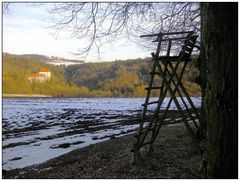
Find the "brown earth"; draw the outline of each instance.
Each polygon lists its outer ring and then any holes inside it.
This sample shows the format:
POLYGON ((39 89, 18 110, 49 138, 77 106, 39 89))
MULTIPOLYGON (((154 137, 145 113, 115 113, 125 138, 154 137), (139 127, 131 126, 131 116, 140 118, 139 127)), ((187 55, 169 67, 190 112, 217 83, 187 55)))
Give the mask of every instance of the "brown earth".
POLYGON ((41 164, 27 167, 20 169, 16 169, 9 171, 3 170, 3 178, 73 178, 112 178, 161 178, 203 178, 203 175, 199 171, 199 167, 201 159, 201 155, 199 151, 194 148, 191 143, 191 140, 187 133, 183 123, 179 123, 171 125, 164 125, 161 129, 155 143, 154 151, 145 160, 145 165, 131 165, 132 153, 130 151, 135 140, 133 134, 119 138, 112 139, 107 141, 89 146, 81 149, 75 150, 71 152, 53 159, 41 164))

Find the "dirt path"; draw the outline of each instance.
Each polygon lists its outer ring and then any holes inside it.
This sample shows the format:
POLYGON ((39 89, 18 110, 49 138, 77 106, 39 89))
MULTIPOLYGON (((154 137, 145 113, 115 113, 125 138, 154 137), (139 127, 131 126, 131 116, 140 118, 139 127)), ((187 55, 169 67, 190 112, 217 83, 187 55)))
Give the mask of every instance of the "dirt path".
POLYGON ((146 163, 145 166, 130 165, 132 155, 130 151, 134 141, 134 134, 118 138, 117 138, 80 149, 71 152, 48 161, 42 164, 28 167, 21 169, 17 169, 9 171, 3 171, 3 178, 202 178, 202 176, 198 170, 201 158, 200 154, 192 149, 190 142, 191 142, 182 123, 163 126, 157 139, 156 140, 155 149, 146 163))

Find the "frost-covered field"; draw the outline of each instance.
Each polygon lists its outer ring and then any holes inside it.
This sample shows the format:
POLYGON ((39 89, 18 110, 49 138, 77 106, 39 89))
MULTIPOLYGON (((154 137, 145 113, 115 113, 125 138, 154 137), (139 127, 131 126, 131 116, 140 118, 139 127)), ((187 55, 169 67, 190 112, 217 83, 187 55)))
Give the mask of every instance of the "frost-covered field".
MULTIPOLYGON (((144 102, 144 98, 97 98, 93 99, 87 98, 29 98, 14 99, 3 98, 3 118, 2 122, 3 132, 3 169, 8 170, 28 166, 33 164, 37 164, 71 151, 75 149, 116 137, 122 136, 136 131, 138 127, 138 122, 131 119, 140 117, 142 107, 141 106, 144 102)), ((192 98, 196 106, 199 107, 201 103, 201 98, 192 98)), ((170 109, 176 109, 173 104, 170 109)))

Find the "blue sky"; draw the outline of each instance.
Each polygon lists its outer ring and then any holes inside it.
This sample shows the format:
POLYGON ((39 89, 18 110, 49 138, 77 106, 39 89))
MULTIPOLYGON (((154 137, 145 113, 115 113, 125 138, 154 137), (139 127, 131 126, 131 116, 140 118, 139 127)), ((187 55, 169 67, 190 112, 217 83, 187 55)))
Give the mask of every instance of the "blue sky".
MULTIPOLYGON (((66 58, 71 59, 78 59, 79 57, 75 56, 70 52, 77 52, 77 48, 81 47, 82 41, 78 39, 74 39, 69 36, 66 32, 62 32, 56 40, 56 36, 52 35, 53 30, 49 28, 51 16, 46 10, 46 6, 35 6, 31 3, 11 3, 9 13, 3 15, 3 51, 8 53, 19 54, 40 54, 50 56, 57 56, 66 58)), ((144 52, 140 49, 134 44, 130 42, 125 39, 120 40, 109 44, 104 45, 101 50, 101 56, 100 60, 99 60, 96 52, 91 52, 85 61, 113 61, 117 59, 125 59, 142 57, 143 58, 148 56, 151 54, 148 52, 144 52)))

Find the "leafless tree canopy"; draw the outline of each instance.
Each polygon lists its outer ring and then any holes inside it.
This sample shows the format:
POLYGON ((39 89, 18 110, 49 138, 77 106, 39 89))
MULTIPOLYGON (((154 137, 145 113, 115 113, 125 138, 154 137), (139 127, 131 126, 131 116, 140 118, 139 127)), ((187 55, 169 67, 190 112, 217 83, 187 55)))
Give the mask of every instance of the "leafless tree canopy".
MULTIPOLYGON (((140 47, 147 48, 152 48, 152 44, 148 44, 145 40, 138 38, 143 34, 160 33, 158 32, 181 31, 192 30, 198 33, 200 30, 200 8, 199 3, 191 3, 187 2, 183 3, 160 3, 146 2, 142 3, 126 2, 96 3, 98 2, 86 3, 82 2, 68 3, 40 3, 43 5, 47 5, 49 13, 52 14, 50 30, 52 30, 54 35, 58 37, 59 33, 66 31, 71 34, 71 37, 77 38, 83 40, 84 44, 79 47, 77 53, 80 57, 86 57, 91 49, 97 50, 99 56, 101 46, 116 40, 126 38, 131 41, 137 43, 140 47)), ((10 3, 2 3, 3 13, 8 12, 10 3)))
POLYGON ((54 3, 49 6, 49 11, 53 16, 51 28, 55 31, 55 35, 58 35, 61 31, 66 31, 70 32, 72 37, 86 40, 86 45, 79 50, 79 55, 87 55, 90 49, 95 48, 99 51, 99 48, 104 44, 116 40, 116 39, 127 38, 132 41, 136 41, 140 45, 146 46, 146 42, 139 40, 139 36, 143 34, 173 31, 178 31, 193 30, 197 32, 200 30, 200 12, 199 3, 134 3, 130 2, 124 3, 96 3, 98 2, 90 3, 84 3, 81 2, 77 3, 54 3))

